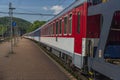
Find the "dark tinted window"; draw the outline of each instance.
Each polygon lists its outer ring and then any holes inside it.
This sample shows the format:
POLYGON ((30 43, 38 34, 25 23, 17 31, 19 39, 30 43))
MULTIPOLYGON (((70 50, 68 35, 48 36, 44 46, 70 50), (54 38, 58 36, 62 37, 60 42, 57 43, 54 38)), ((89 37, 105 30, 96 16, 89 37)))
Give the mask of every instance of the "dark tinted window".
POLYGON ((58 22, 56 22, 56 34, 58 34, 58 22))
POLYGON ((65 35, 67 32, 68 20, 68 18, 66 16, 64 19, 64 31, 65 35))
POLYGON ((80 12, 78 12, 77 17, 77 33, 80 33, 80 12))

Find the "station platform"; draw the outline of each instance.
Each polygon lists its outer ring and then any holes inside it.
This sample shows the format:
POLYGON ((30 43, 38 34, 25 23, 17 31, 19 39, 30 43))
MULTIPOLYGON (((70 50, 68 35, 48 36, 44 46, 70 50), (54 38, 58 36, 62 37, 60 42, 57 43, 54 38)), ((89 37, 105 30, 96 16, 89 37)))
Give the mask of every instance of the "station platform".
POLYGON ((75 80, 73 77, 73 79, 68 76, 71 76, 63 71, 65 70, 63 70, 54 63, 55 62, 51 60, 39 46, 30 40, 26 39, 22 38, 24 39, 19 39, 18 43, 16 45, 13 50, 14 50, 14 54, 9 54, 10 48, 10 42, 6 42, 0 43, 0 80, 75 80))

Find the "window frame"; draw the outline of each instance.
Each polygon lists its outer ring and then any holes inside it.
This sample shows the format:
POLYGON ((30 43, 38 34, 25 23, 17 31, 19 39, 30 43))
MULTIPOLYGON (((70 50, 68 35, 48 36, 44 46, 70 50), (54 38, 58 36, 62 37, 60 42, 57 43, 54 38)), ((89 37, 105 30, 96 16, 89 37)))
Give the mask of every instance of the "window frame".
POLYGON ((62 17, 59 21, 59 35, 62 35, 62 17))
POLYGON ((64 16, 64 33, 62 34, 67 35, 68 31, 68 15, 64 16), (65 23, 65 17, 66 19, 66 26, 65 23), (66 32, 65 33, 65 31, 66 31, 66 32))
POLYGON ((69 25, 68 32, 70 36, 72 33, 72 13, 70 13, 69 16, 69 23, 68 21, 69 25))
POLYGON ((53 22, 53 35, 57 35, 55 33, 56 31, 55 22, 53 22))
POLYGON ((56 36, 59 34, 58 29, 59 31, 58 27, 59 29, 59 22, 57 20, 55 24, 56 30, 55 32, 56 36))

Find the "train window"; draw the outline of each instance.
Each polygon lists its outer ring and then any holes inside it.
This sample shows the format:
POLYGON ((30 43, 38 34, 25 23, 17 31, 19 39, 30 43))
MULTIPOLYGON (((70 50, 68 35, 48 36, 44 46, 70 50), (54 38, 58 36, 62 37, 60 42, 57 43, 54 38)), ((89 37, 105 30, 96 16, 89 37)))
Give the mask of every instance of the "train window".
POLYGON ((52 26, 53 27, 51 23, 51 36, 52 34, 53 30, 52 26))
POLYGON ((50 26, 51 32, 50 30, 51 34, 52 36, 52 31, 53 33, 52 28, 52 23, 50 26))
POLYGON ((48 33, 49 31, 48 35, 50 35, 51 30, 50 32, 50 26, 48 26, 48 33))
POLYGON ((80 12, 78 12, 77 15, 77 33, 80 33, 80 12))
POLYGON ((48 27, 48 35, 50 35, 50 24, 48 27))
POLYGON ((47 34, 45 35, 48 35, 48 27, 46 27, 46 32, 47 34))
POLYGON ((49 25, 47 29, 48 33, 47 35, 51 34, 50 33, 50 30, 49 25))
POLYGON ((47 35, 47 27, 45 30, 45 35, 47 35))
POLYGON ((46 27, 44 30, 44 35, 46 35, 46 27))
POLYGON ((62 20, 60 20, 59 23, 60 28, 59 31, 60 35, 62 32, 62 20))
POLYGON ((44 35, 46 35, 46 27, 44 30, 44 35))
POLYGON ((46 36, 48 34, 48 30, 46 26, 46 36))
POLYGON ((48 36, 50 31, 49 30, 49 26, 47 26, 47 34, 48 36))
POLYGON ((69 33, 72 33, 72 14, 70 14, 69 19, 69 33))
POLYGON ((50 28, 50 36, 51 34, 51 25, 49 26, 50 28))
POLYGON ((52 34, 54 34, 54 27, 52 23, 52 34))
POLYGON ((50 25, 48 25, 48 35, 50 35, 50 25))
POLYGON ((55 23, 53 23, 53 34, 55 34, 55 28, 54 30, 55 26, 55 23))
POLYGON ((44 30, 44 37, 45 35, 45 28, 44 30))
POLYGON ((48 29, 49 33, 48 35, 52 34, 51 33, 51 28, 49 24, 48 28, 49 27, 48 29))
POLYGON ((44 35, 44 31, 45 30, 41 29, 41 35, 44 35))
POLYGON ((51 25, 51 34, 52 36, 53 28, 52 23, 51 25))
POLYGON ((58 34, 58 22, 56 22, 56 34, 58 34))
POLYGON ((64 19, 64 31, 65 35, 67 32, 68 20, 68 18, 66 16, 64 19))

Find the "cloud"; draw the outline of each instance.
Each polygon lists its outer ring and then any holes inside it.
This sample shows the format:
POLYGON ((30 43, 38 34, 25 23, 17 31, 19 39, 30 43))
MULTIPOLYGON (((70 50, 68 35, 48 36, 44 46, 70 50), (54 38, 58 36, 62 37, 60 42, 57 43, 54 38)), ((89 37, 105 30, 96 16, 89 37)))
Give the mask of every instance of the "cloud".
POLYGON ((48 7, 43 7, 44 10, 49 10, 48 7))
POLYGON ((49 9, 55 12, 54 13, 54 14, 58 14, 60 12, 64 9, 62 6, 56 5, 54 6, 53 6, 49 9))
POLYGON ((58 5, 55 5, 51 7, 46 6, 42 7, 42 9, 48 11, 52 11, 54 13, 52 14, 57 14, 63 10, 64 8, 62 6, 58 5))

